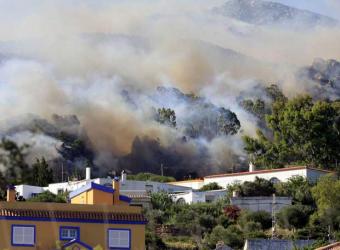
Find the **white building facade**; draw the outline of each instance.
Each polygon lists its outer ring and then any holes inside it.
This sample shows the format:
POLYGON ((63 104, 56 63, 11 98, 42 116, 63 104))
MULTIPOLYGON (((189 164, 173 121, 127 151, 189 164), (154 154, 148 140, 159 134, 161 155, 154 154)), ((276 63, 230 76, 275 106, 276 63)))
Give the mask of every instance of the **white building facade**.
POLYGON ((204 179, 204 185, 215 182, 219 185, 224 188, 231 184, 238 183, 242 183, 246 181, 254 181, 256 177, 265 179, 274 182, 286 182, 291 178, 297 176, 301 176, 305 178, 311 182, 316 182, 320 177, 333 172, 324 170, 306 167, 307 166, 296 166, 290 167, 277 169, 261 170, 257 170, 246 172, 216 175, 206 176, 204 179))
POLYGON ((173 194, 172 197, 175 202, 180 203, 185 203, 189 204, 198 203, 203 203, 208 202, 208 203, 217 201, 226 197, 227 192, 224 188, 224 190, 201 191, 195 191, 193 190, 181 193, 173 194))
POLYGON ((265 179, 269 180, 273 182, 285 182, 289 179, 295 176, 301 176, 305 178, 311 182, 316 182, 320 177, 324 175, 333 173, 334 172, 303 166, 293 166, 284 168, 274 169, 259 170, 255 170, 253 164, 250 168, 250 171, 244 172, 233 173, 221 174, 206 176, 201 180, 194 180, 174 182, 170 184, 189 187, 193 189, 198 189, 207 184, 215 182, 216 183, 223 188, 227 188, 227 186, 233 184, 238 183, 242 183, 246 181, 254 181, 256 177, 265 179))
MULTIPOLYGON (((100 178, 90 179, 90 172, 87 168, 86 173, 86 179, 78 181, 71 181, 59 183, 54 183, 50 184, 46 187, 42 187, 26 185, 17 185, 16 190, 19 196, 21 196, 26 199, 28 199, 36 195, 45 191, 49 191, 54 194, 58 195, 57 194, 74 191, 86 185, 91 182, 102 185, 107 186, 112 186, 112 178, 109 177, 105 178, 100 178)), ((187 191, 191 191, 191 187, 185 187, 164 183, 149 181, 143 181, 127 180, 125 172, 121 175, 120 187, 120 191, 123 195, 134 196, 145 196, 151 193, 160 192, 175 193, 187 191)))

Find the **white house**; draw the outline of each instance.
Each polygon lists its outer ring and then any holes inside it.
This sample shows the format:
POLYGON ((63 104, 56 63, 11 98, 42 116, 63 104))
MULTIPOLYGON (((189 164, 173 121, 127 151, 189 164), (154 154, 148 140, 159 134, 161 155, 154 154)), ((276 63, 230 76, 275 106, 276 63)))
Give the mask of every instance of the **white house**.
POLYGON ((192 190, 181 193, 173 194, 172 197, 175 202, 180 203, 185 203, 189 204, 205 202, 213 202, 223 198, 226 197, 227 192, 228 191, 224 189, 222 190, 201 191, 196 191, 192 190))
POLYGON ((290 178, 296 176, 301 176, 305 178, 311 182, 315 182, 322 176, 331 173, 330 171, 313 168, 308 167, 304 166, 293 166, 289 167, 276 169, 256 170, 246 172, 232 173, 228 174, 212 175, 204 177, 204 185, 215 182, 222 187, 225 187, 230 184, 237 183, 242 183, 246 181, 254 181, 256 177, 257 177, 269 180, 273 182, 286 182, 290 178))
MULTIPOLYGON (((17 185, 16 190, 20 196, 26 199, 30 198, 36 195, 45 191, 49 191, 55 194, 66 192, 71 192, 78 189, 83 186, 87 185, 88 183, 93 182, 101 185, 112 186, 112 178, 109 177, 105 178, 99 178, 91 179, 90 175, 91 175, 89 167, 86 170, 86 177, 84 180, 63 182, 61 183, 54 183, 50 184, 46 187, 42 187, 26 185, 17 185)), ((120 191, 123 195, 127 195, 133 197, 145 197, 151 193, 163 191, 169 193, 175 193, 187 191, 192 189, 189 187, 185 187, 174 185, 168 183, 164 183, 149 181, 143 181, 127 180, 125 172, 123 172, 121 177, 120 186, 120 191)))
POLYGON ((204 185, 215 182, 223 188, 226 188, 228 185, 236 183, 242 183, 246 181, 254 181, 256 177, 263 178, 269 180, 273 182, 286 182, 290 178, 296 176, 301 176, 305 178, 311 182, 315 182, 322 176, 333 172, 325 170, 313 168, 305 166, 290 166, 285 168, 273 169, 259 170, 255 170, 253 165, 250 165, 249 171, 245 172, 231 173, 212 175, 206 176, 201 180, 192 180, 175 182, 171 182, 171 184, 181 186, 190 187, 193 189, 198 189, 204 185))

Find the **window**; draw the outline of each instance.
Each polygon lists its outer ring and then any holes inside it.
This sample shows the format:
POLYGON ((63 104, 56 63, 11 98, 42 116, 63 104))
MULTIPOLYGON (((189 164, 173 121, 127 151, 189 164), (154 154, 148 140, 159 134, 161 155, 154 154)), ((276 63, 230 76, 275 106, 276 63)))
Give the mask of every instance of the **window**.
POLYGON ((34 246, 35 244, 35 226, 33 225, 12 225, 11 240, 12 245, 15 246, 34 246))
POLYGON ((108 232, 108 247, 111 249, 130 249, 130 237, 131 237, 129 229, 109 229, 108 232))
POLYGON ((60 227, 60 240, 66 240, 79 239, 80 234, 80 230, 79 227, 62 227, 64 226, 60 227))

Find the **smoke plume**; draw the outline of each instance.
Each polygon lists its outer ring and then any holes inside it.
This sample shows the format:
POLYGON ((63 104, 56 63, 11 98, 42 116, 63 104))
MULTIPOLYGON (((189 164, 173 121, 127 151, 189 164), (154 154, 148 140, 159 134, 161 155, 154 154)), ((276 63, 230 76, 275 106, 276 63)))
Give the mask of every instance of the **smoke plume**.
MULTIPOLYGON (((211 10, 224 4, 222 0, 156 1, 33 1, 20 1, 0 2, 0 110, 3 123, 11 119, 18 119, 26 114, 34 114, 51 122, 51 114, 76 115, 87 134, 95 153, 95 164, 102 168, 129 168, 133 171, 148 171, 148 163, 156 167, 164 160, 178 171, 185 169, 203 174, 230 170, 246 159, 241 140, 242 133, 254 135, 256 128, 254 118, 245 112, 236 101, 240 94, 260 84, 264 86, 274 82, 278 84, 286 95, 291 96, 309 91, 316 83, 312 81, 301 81, 294 76, 299 68, 311 64, 315 57, 340 59, 340 27, 316 27, 303 32, 282 28, 264 27, 248 24, 217 14, 211 10), (153 109, 163 107, 175 109, 178 122, 188 121, 190 102, 170 97, 161 96, 162 104, 155 97, 158 86, 178 89, 183 93, 201 96, 217 107, 223 107, 236 113, 241 125, 238 135, 217 136, 212 139, 198 138, 184 142, 185 133, 181 130, 157 123, 153 118, 153 109), (142 169, 137 166, 142 161, 134 147, 140 149, 145 147, 154 148, 150 151, 144 150, 145 165, 142 169), (158 149, 162 157, 170 160, 159 159, 154 155, 158 149), (150 141, 155 142, 159 146, 151 146, 150 141)), ((55 139, 38 136, 33 156, 45 154, 47 158, 57 156, 57 152, 49 149, 55 139)), ((22 132, 13 136, 17 142, 32 141, 32 134, 22 132)))

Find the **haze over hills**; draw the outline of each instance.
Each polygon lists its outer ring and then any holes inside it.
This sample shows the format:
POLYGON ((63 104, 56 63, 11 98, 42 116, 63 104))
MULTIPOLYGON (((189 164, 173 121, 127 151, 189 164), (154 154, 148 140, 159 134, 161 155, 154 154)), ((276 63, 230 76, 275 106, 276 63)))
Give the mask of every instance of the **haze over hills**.
POLYGON ((138 2, 138 8, 132 8, 136 3, 125 1, 104 2, 95 7, 85 1, 81 9, 65 0, 38 7, 32 4, 30 13, 7 17, 0 16, 0 110, 1 114, 0 133, 14 140, 19 144, 27 143, 33 145, 29 154, 31 160, 45 155, 52 164, 59 166, 62 161, 72 170, 90 164, 98 168, 98 173, 105 175, 108 171, 124 169, 131 172, 148 171, 158 173, 160 164, 164 164, 166 173, 181 176, 193 171, 201 175, 236 170, 246 165, 247 159, 242 140, 243 135, 254 135, 261 124, 249 104, 246 110, 239 100, 252 104, 250 100, 263 99, 267 107, 273 102, 265 90, 273 84, 289 98, 302 94, 310 94, 316 99, 327 99, 334 100, 339 98, 338 72, 340 56, 339 44, 340 32, 335 20, 321 15, 266 1, 175 0, 170 3, 164 0, 138 2), (176 114, 176 127, 162 120, 173 116, 172 110, 176 114), (323 28, 295 30, 291 27, 307 27, 323 28), (229 130, 233 133, 221 133, 221 129, 229 130), (323 60, 312 63, 316 57, 323 60), (164 113, 156 114, 164 108, 164 113), (14 30, 7 27, 19 27, 14 30))
POLYGON ((332 18, 305 10, 302 10, 279 3, 261 0, 228 0, 223 6, 214 8, 214 11, 219 14, 233 18, 250 24, 259 25, 291 25, 302 28, 321 26, 337 25, 338 21, 332 18))

